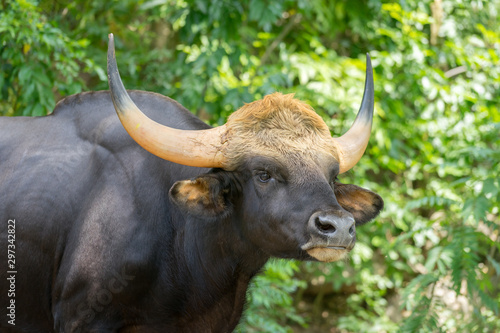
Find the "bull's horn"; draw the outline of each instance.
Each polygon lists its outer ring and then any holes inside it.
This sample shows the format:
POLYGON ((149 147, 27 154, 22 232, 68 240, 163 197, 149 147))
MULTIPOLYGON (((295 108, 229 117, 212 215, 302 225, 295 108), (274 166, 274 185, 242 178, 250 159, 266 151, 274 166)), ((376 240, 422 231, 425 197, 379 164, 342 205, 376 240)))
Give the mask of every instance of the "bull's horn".
POLYGON ((366 75, 364 93, 362 102, 356 118, 352 126, 345 134, 338 138, 333 138, 337 146, 340 162, 340 173, 344 173, 353 167, 361 158, 368 144, 371 131, 374 105, 374 91, 373 74, 370 57, 367 53, 366 66, 366 75))
POLYGON ((179 130, 162 125, 148 118, 132 101, 124 87, 119 74, 116 63, 113 34, 109 34, 107 69, 109 85, 114 106, 121 123, 129 134, 138 144, 151 153, 163 159, 188 166, 203 167, 223 167, 225 158, 221 150, 224 146, 226 129, 225 125, 211 129, 203 130, 179 130))

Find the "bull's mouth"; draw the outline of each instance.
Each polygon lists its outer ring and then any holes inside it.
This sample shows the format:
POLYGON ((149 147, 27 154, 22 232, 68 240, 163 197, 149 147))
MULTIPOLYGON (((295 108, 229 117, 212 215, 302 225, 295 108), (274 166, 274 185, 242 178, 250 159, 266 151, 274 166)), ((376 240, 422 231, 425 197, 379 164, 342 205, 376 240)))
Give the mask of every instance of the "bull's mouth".
POLYGON ((312 257, 322 262, 332 262, 344 259, 350 251, 344 247, 332 246, 327 247, 317 247, 307 250, 307 253, 312 257))
POLYGON ((347 247, 343 246, 326 246, 325 248, 337 250, 347 250, 347 247))
POLYGON ((353 246, 332 245, 326 244, 313 244, 310 242, 300 247, 305 251, 312 257, 319 261, 324 262, 332 262, 344 259, 351 250, 352 250, 353 246))

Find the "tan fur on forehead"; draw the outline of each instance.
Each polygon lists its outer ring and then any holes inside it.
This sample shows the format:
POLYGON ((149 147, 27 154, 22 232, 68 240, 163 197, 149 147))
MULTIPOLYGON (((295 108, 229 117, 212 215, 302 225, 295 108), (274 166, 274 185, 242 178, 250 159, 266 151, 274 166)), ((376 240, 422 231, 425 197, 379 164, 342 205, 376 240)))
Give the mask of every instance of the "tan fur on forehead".
POLYGON ((322 118, 307 104, 294 98, 293 94, 283 95, 279 92, 266 96, 261 100, 247 104, 231 115, 226 123, 230 144, 225 152, 227 158, 236 166, 242 159, 246 155, 258 154, 284 157, 302 155, 313 156, 320 151, 337 157, 329 130, 322 118))
POLYGON ((307 131, 329 133, 328 128, 320 116, 307 104, 294 98, 294 94, 290 94, 284 95, 280 93, 274 93, 263 98, 264 99, 247 104, 231 115, 228 120, 230 124, 234 123, 240 124, 248 130, 252 130, 257 132, 263 129, 284 129, 298 132, 307 131))

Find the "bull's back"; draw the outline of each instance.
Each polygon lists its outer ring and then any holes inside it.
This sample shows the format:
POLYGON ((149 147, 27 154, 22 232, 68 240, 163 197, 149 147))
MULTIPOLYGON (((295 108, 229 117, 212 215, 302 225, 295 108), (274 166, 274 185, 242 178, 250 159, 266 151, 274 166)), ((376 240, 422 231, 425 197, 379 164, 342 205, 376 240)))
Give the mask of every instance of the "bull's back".
MULTIPOLYGON (((16 118, 0 117, 0 218, 4 219, 8 217, 29 218, 36 216, 44 220, 44 226, 66 214, 73 217, 81 204, 83 193, 91 191, 88 187, 106 165, 118 158, 122 164, 135 163, 138 156, 136 152, 143 156, 148 156, 128 135, 118 120, 109 93, 105 91, 70 96, 58 103, 53 114, 45 117, 22 117, 16 118)), ((172 127, 184 129, 203 129, 209 127, 195 117, 173 100, 154 93, 131 91, 131 97, 148 116, 157 121, 172 127)))
POLYGON ((96 154, 104 142, 105 137, 99 137, 97 132, 108 123, 113 129, 118 127, 107 101, 103 98, 99 99, 84 98, 87 94, 70 97, 58 104, 53 114, 45 117, 24 117, 14 118, 0 117, 0 219, 11 218, 24 219, 24 226, 32 228, 41 224, 52 233, 51 222, 61 220, 63 215, 74 214, 81 196, 78 195, 98 166, 99 160, 96 154), (87 133, 85 127, 92 128, 87 133))

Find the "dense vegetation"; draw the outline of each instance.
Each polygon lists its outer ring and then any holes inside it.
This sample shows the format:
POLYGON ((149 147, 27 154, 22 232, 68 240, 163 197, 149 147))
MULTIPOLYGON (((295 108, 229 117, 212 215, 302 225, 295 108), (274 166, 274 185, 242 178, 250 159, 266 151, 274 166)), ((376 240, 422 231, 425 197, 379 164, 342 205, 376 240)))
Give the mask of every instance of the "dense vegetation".
POLYGON ((155 91, 172 97, 214 125, 223 123, 229 114, 242 105, 274 91, 291 92, 311 104, 338 136, 351 124, 362 95, 366 51, 372 56, 376 78, 376 112, 373 135, 365 156, 353 170, 341 177, 342 182, 352 182, 377 191, 387 204, 381 216, 358 231, 358 243, 348 261, 330 264, 274 260, 252 285, 247 314, 238 330, 242 332, 500 332, 499 306, 500 299, 500 0, 270 0, 119 0, 109 1, 93 0, 0 0, 0 115, 42 115, 51 112, 59 98, 81 91, 107 89, 105 69, 107 33, 115 33, 118 62, 126 88, 155 91))

